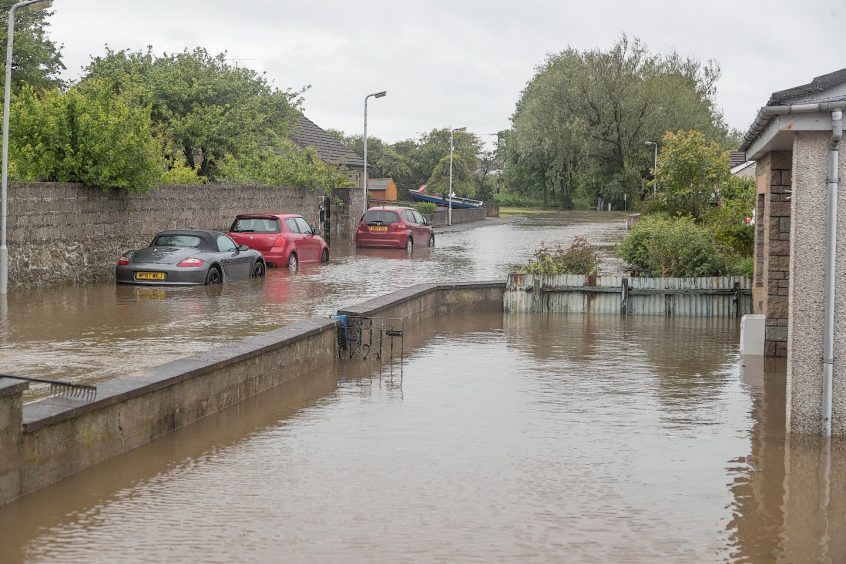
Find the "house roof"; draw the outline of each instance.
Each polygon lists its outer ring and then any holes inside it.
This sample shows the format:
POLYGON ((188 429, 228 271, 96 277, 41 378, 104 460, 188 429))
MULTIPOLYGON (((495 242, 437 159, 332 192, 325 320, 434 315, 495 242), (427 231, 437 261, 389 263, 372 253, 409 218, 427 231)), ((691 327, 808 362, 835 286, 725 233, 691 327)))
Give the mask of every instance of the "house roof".
POLYGON ((747 162, 746 155, 745 151, 729 151, 729 164, 732 169, 737 166, 747 162))
MULTIPOLYGON (((768 106, 787 105, 801 98, 807 98, 827 92, 839 85, 846 83, 846 68, 817 77, 816 77, 809 83, 780 91, 773 92, 767 104, 768 106)), ((828 101, 821 98, 813 101, 828 101)))
POLYGON ((793 134, 797 131, 821 131, 830 129, 830 120, 820 118, 834 107, 842 107, 846 99, 846 68, 814 78, 809 83, 772 93, 766 105, 759 110, 754 121, 744 136, 740 148, 751 159, 759 158, 763 152, 771 150, 789 150, 792 145, 793 134))
POLYGON ((386 190, 389 184, 393 182, 393 178, 368 178, 368 189, 377 190, 386 190))
POLYGON ((289 138, 302 148, 313 147, 322 160, 335 164, 339 164, 355 168, 363 168, 364 162, 362 158, 348 147, 304 116, 300 114, 294 129, 289 138))

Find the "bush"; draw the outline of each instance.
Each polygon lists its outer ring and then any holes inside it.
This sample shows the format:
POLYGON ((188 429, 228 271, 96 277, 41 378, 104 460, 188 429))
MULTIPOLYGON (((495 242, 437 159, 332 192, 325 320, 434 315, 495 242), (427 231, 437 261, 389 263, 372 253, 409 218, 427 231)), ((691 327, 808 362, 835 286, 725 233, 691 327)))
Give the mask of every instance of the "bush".
POLYGON ((153 188, 160 178, 163 167, 156 141, 152 135, 150 109, 138 105, 126 96, 115 95, 104 85, 95 80, 76 86, 65 93, 55 90, 40 94, 27 87, 13 100, 10 153, 16 180, 32 181, 78 182, 105 190, 114 188, 132 192, 145 192, 153 188))
POLYGON ((439 207, 435 204, 430 202, 419 202, 414 204, 414 208, 423 215, 429 215, 435 213, 439 207))
POLYGON ((729 263, 733 258, 728 250, 717 244, 713 233, 706 228, 698 225, 689 217, 675 219, 657 215, 651 215, 640 220, 629 235, 618 248, 617 254, 635 268, 650 276, 672 277, 719 276, 729 273, 729 263))
POLYGON ((206 177, 199 175, 199 167, 190 168, 180 156, 167 171, 162 174, 160 183, 163 185, 197 185, 204 184, 208 181, 206 177))
POLYGON ((549 275, 570 274, 590 275, 598 273, 599 263, 598 257, 587 240, 577 236, 571 246, 565 250, 559 246, 552 250, 547 248, 542 244, 540 248, 534 252, 533 259, 521 268, 520 272, 531 274, 549 275))

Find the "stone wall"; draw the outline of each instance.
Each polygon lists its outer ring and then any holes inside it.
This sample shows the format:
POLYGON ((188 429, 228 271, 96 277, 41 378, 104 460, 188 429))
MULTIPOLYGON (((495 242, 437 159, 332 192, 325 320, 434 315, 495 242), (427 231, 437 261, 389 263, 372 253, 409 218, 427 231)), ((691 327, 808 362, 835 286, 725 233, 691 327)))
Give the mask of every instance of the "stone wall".
MULTIPOLYGON (((787 426, 791 432, 819 434, 821 430, 822 366, 824 330, 824 301, 828 199, 827 178, 828 146, 831 136, 830 132, 798 132, 795 137, 793 149, 793 195, 792 202, 793 222, 790 243, 792 258, 789 274, 790 282, 787 375, 787 426)), ((835 280, 835 337, 834 348, 832 433, 846 437, 846 189, 846 152, 841 141, 839 170, 840 182, 838 200, 837 256, 835 280)))
MULTIPOLYGON (((265 211, 282 211, 301 214, 316 226, 320 194, 296 188, 219 185, 161 187, 148 195, 133 195, 113 191, 105 192, 77 184, 55 183, 14 183, 9 186, 8 244, 9 248, 9 284, 13 287, 38 287, 69 283, 78 283, 111 276, 118 257, 125 251, 146 246, 157 232, 168 228, 187 227, 227 230, 236 214, 265 211)), ((339 236, 349 238, 351 234, 349 223, 344 223, 344 209, 356 206, 353 190, 339 190, 335 200, 345 203, 334 210, 340 211, 339 236)))
MULTIPOLYGON (((453 225, 461 223, 465 223, 479 221, 484 221, 488 215, 485 208, 477 208, 475 209, 453 209, 452 214, 452 221, 453 225)), ((448 217, 449 213, 447 209, 443 208, 439 208, 436 212, 427 215, 431 222, 433 227, 443 227, 449 225, 448 217)))
POLYGON ((766 314, 765 356, 787 356, 788 299, 790 256, 792 167, 790 151, 771 152, 758 162, 756 172, 757 197, 756 216, 756 237, 753 299, 756 313, 766 314))

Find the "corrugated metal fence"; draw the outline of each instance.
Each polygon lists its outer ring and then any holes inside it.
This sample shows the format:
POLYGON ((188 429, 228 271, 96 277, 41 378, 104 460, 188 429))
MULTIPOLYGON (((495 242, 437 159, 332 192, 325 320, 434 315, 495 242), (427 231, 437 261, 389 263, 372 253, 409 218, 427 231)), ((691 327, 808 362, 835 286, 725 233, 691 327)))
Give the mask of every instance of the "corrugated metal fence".
POLYGON ((506 312, 544 313, 548 312, 601 313, 700 317, 739 317, 752 311, 751 281, 745 277, 651 278, 630 278, 619 276, 593 276, 571 275, 545 276, 521 274, 510 274, 504 300, 504 308, 506 312))

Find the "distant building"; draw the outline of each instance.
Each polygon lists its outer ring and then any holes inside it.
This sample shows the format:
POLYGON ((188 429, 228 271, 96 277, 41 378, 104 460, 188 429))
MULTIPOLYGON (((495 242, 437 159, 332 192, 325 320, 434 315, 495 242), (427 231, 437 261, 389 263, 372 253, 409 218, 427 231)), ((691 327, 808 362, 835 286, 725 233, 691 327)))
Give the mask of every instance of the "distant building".
POLYGON ((361 179, 363 175, 364 163, 363 158, 337 139, 318 126, 301 113, 293 130, 289 137, 292 141, 302 148, 310 147, 314 148, 321 159, 332 164, 344 166, 347 170, 348 176, 355 182, 356 186, 361 186, 361 179))
POLYGON ((369 198, 377 200, 393 201, 397 201, 397 186, 395 182, 392 178, 370 178, 368 181, 368 190, 369 198))
POLYGON ((744 178, 755 178, 755 161, 747 160, 745 151, 729 151, 730 169, 733 176, 744 178))

